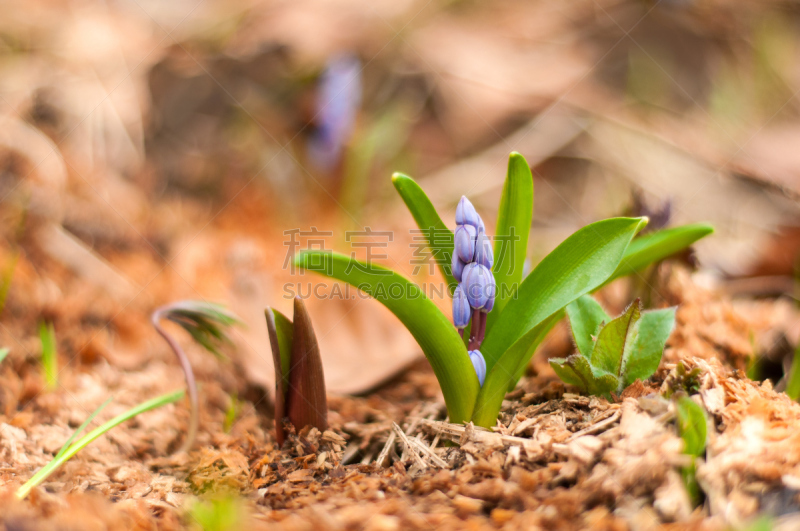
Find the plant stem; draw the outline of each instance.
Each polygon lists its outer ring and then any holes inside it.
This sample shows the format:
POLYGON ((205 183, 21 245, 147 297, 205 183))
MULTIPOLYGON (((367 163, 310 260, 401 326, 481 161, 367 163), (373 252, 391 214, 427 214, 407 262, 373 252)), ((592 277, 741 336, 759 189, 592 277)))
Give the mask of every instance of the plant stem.
POLYGON ((795 351, 793 360, 787 379, 787 383, 785 391, 788 396, 794 401, 797 401, 800 397, 800 342, 795 351))
POLYGON ((188 451, 193 444, 198 430, 199 422, 199 401, 196 381, 194 375, 193 370, 187 356, 175 339, 171 336, 161 327, 160 322, 162 316, 171 310, 171 306, 165 306, 156 310, 152 315, 152 323, 157 332, 163 337, 175 354, 184 373, 187 386, 190 404, 190 420, 186 439, 180 451, 188 451))
POLYGON ((473 312, 471 322, 470 335, 468 349, 470 351, 478 349, 480 344, 479 338, 479 334, 481 323, 481 316, 482 312, 478 309, 474 309, 473 312))
POLYGON ((47 464, 16 491, 15 497, 20 500, 24 499, 32 490, 50 476, 54 471, 78 452, 99 437, 120 424, 142 413, 176 401, 183 397, 185 391, 181 390, 160 396, 143 403, 108 421, 90 432, 72 445, 67 450, 47 464))

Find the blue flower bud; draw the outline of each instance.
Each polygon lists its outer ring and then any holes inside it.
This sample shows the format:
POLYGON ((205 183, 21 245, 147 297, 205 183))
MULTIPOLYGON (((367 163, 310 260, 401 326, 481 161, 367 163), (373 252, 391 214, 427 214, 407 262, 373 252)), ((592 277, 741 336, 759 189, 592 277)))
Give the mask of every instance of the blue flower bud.
POLYGON ((481 219, 471 202, 463 195, 458 204, 456 211, 456 223, 459 225, 468 225, 473 226, 476 230, 482 223, 481 219))
POLYGON ((491 285, 486 288, 489 293, 486 303, 482 309, 483 312, 488 313, 492 310, 495 302, 496 294, 496 283, 492 277, 491 285))
POLYGON ((492 273, 485 266, 472 262, 465 267, 462 275, 464 288, 470 306, 476 309, 484 308, 490 297, 494 298, 496 287, 492 273))
POLYGON ((455 251, 458 256, 463 262, 468 263, 473 261, 475 249, 475 244, 477 232, 475 228, 469 225, 459 225, 455 231, 454 244, 455 251))
POLYGON ((462 282, 464 268, 467 264, 461 260, 456 252, 453 252, 451 262, 451 272, 453 276, 458 282, 462 282))
POLYGON ((473 260, 477 263, 491 269, 493 264, 493 253, 490 240, 486 235, 484 228, 479 228, 476 238, 475 249, 473 260))
POLYGON ((473 350, 469 352, 469 357, 472 362, 479 380, 481 387, 484 383, 487 369, 485 360, 482 354, 479 350, 473 350))
POLYGON ((461 329, 465 328, 468 324, 471 316, 472 311, 461 283, 456 288, 453 294, 453 321, 456 328, 461 329))

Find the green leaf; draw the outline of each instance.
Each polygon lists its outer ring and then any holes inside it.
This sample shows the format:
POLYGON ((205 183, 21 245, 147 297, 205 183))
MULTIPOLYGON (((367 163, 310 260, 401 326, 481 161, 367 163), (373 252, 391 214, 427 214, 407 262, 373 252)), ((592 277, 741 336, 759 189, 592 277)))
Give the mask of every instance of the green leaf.
POLYGON ((638 324, 641 314, 641 301, 637 298, 620 316, 610 321, 600 330, 591 355, 590 361, 593 366, 615 375, 621 380, 625 367, 627 352, 632 346, 638 331, 638 324))
POLYGON ((406 327, 420 346, 429 361, 442 388, 451 423, 462 423, 470 420, 480 384, 461 338, 450 321, 423 292, 417 285, 395 272, 373 264, 366 264, 345 255, 320 250, 300 252, 295 260, 296 266, 346 282, 370 295, 387 307, 406 327))
POLYGON ((659 367, 665 345, 675 326, 675 307, 665 309, 642 312, 638 327, 638 333, 631 348, 626 351, 626 357, 624 361, 623 382, 623 388, 633 383, 636 379, 645 380, 651 377, 659 367))
POLYGON ((59 459, 67 450, 71 445, 75 439, 94 419, 113 399, 113 397, 109 397, 106 401, 99 406, 82 424, 77 430, 75 430, 68 440, 64 444, 54 458, 55 459, 59 459))
POLYGON ((578 354, 574 354, 566 358, 554 358, 550 360, 550 364, 558 376, 566 383, 578 386, 586 393, 601 396, 607 395, 611 392, 617 389, 619 384, 616 376, 591 365, 585 356, 578 354))
POLYGON ((632 241, 625 254, 624 258, 613 275, 609 278, 608 282, 620 277, 629 275, 643 269, 651 264, 665 259, 683 250, 702 238, 713 233, 714 229, 710 224, 698 223, 665 229, 638 237, 632 241))
POLYGON ((226 327, 243 324, 238 317, 219 304, 202 301, 186 300, 171 304, 161 310, 161 316, 179 325, 186 330, 197 343, 219 358, 223 357, 219 349, 219 345, 231 342, 226 333, 226 327))
POLYGON ((454 245, 454 235, 442 220, 430 200, 422 189, 412 178, 400 173, 395 173, 392 177, 393 185, 405 203, 419 228, 424 234, 431 252, 447 282, 450 294, 454 291, 457 283, 451 272, 451 261, 454 245))
POLYGON ((52 323, 41 322, 39 332, 42 349, 42 364, 47 391, 52 391, 56 389, 58 385, 58 361, 56 341, 54 326, 52 323))
POLYGON ((269 307, 265 309, 265 314, 274 366, 275 376, 274 411, 276 438, 279 445, 283 444, 284 434, 282 421, 286 416, 286 396, 289 382, 293 345, 293 322, 280 312, 269 307))
POLYGON ((566 310, 571 330, 578 352, 588 359, 591 359, 591 355, 597 335, 602 324, 611 320, 611 319, 602 307, 595 299, 588 295, 584 295, 566 306, 566 310))
POLYGON ((631 239, 647 222, 641 218, 614 218, 594 223, 580 229, 561 244, 542 261, 521 284, 515 297, 508 302, 496 324, 487 336, 481 348, 487 364, 488 374, 478 398, 472 419, 478 426, 493 427, 505 393, 519 372, 519 367, 528 362, 533 352, 529 347, 541 332, 540 324, 574 300, 600 286, 616 269, 631 239))
POLYGON ((692 456, 699 457, 704 454, 706 445, 707 429, 707 422, 705 410, 698 404, 688 396, 683 396, 676 401, 677 419, 677 426, 678 432, 684 443, 684 453, 692 456))
POLYGON ((493 312, 488 313, 486 328, 487 332, 491 329, 498 316, 521 282, 533 215, 533 179, 530 168, 522 155, 513 151, 509 156, 508 169, 499 207, 495 236, 493 273, 497 286, 497 295, 493 312))
POLYGON ((184 396, 184 391, 180 390, 160 396, 145 402, 113 418, 87 434, 70 446, 66 452, 60 453, 59 457, 52 460, 37 472, 15 492, 15 497, 19 500, 23 499, 37 486, 47 479, 55 470, 96 439, 120 424, 145 412, 179 400, 184 396))

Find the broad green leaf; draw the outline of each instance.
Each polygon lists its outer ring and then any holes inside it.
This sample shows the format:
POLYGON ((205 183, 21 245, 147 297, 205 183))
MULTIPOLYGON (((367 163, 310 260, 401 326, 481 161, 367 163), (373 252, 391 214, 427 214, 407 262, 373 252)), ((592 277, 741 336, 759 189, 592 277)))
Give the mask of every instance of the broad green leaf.
POLYGON ((714 232, 714 228, 710 224, 696 223, 662 230, 641 236, 633 240, 627 250, 624 258, 608 281, 637 272, 651 264, 665 259, 681 251, 700 239, 714 232))
POLYGON ((530 168, 522 155, 513 151, 509 157, 508 168, 499 208, 495 236, 493 273, 497 286, 497 295, 493 312, 488 313, 486 328, 489 331, 516 288, 521 283, 533 213, 533 179, 530 168))
POLYGON ((607 323, 600 331, 590 358, 592 366, 615 375, 621 380, 626 356, 626 351, 632 348, 633 343, 638 332, 638 326, 641 313, 641 303, 639 299, 630 305, 623 314, 607 323))
POLYGON ((571 330, 578 352, 588 359, 591 359, 591 355, 597 335, 602 324, 611 320, 611 319, 602 307, 595 299, 588 295, 584 295, 566 306, 566 310, 571 330))
POLYGON ((550 365, 561 379, 565 382, 579 387, 585 392, 589 394, 601 396, 607 395, 618 388, 618 380, 616 376, 591 365, 585 357, 579 354, 574 354, 566 358, 554 358, 550 360, 550 365))
POLYGON ((629 386, 637 379, 644 380, 650 378, 659 367, 665 345, 675 325, 675 307, 665 309, 642 312, 638 327, 638 332, 631 348, 626 351, 626 357, 623 361, 623 388, 629 386))
POLYGON ((546 338, 549 333, 553 328, 564 316, 564 311, 559 311, 552 315, 542 323, 536 327, 537 331, 533 339, 527 347, 525 353, 522 357, 513 379, 509 381, 508 392, 513 391, 519 381, 524 374, 526 369, 536 350, 546 338))
POLYGON ((373 264, 366 264, 347 256, 327 251, 304 251, 295 258, 296 266, 346 282, 367 293, 386 306, 405 326, 413 336, 427 357, 442 388, 451 423, 462 423, 470 420, 480 385, 461 338, 450 321, 423 292, 417 285, 395 272, 373 264))
POLYGON ((677 426, 678 432, 684 442, 684 453, 690 455, 697 457, 702 456, 705 451, 707 432, 707 423, 705 411, 702 406, 698 404, 688 396, 683 396, 676 401, 677 419, 677 426))
POLYGON ((616 269, 633 236, 647 223, 641 218, 613 218, 591 224, 577 231, 544 258, 519 287, 516 297, 511 299, 501 313, 502 317, 488 334, 481 348, 487 364, 488 374, 476 403, 473 421, 480 426, 493 427, 505 393, 518 372, 520 365, 528 362, 533 352, 528 348, 542 331, 537 327, 548 318, 579 297, 600 286, 616 269))
POLYGON ((437 262, 448 284, 450 294, 455 289, 457 282, 451 273, 451 261, 454 245, 454 235, 442 220, 430 200, 422 189, 412 178, 400 173, 395 173, 392 177, 393 185, 405 203, 419 228, 424 234, 434 258, 437 262))

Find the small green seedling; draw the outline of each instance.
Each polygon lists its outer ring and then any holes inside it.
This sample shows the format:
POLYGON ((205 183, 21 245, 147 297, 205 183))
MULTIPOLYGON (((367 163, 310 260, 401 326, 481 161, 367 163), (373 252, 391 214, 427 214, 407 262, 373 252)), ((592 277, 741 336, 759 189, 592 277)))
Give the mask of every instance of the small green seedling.
POLYGON ((239 414, 241 406, 240 402, 236 393, 230 396, 230 405, 226 411, 225 416, 223 423, 223 431, 226 433, 230 433, 231 429, 232 429, 237 417, 239 414))
POLYGON ((219 346, 223 343, 230 343, 225 330, 231 326, 242 323, 234 314, 217 304, 200 301, 181 301, 158 308, 152 315, 151 319, 153 326, 166 341, 177 357, 185 376, 190 401, 191 413, 189 428, 182 450, 187 451, 191 448, 197 433, 199 422, 199 401, 196 380, 189 360, 185 353, 176 340, 161 326, 160 321, 166 319, 178 324, 188 332, 194 340, 216 356, 221 357, 219 346))
POLYGON ((275 309, 266 308, 265 313, 273 357, 275 373, 275 418, 276 438, 279 445, 283 444, 286 436, 283 423, 286 418, 295 428, 300 429, 306 426, 311 426, 323 431, 328 428, 326 388, 320 352, 310 317, 301 298, 297 296, 294 300, 294 322, 275 309))
POLYGON ((790 370, 787 376, 787 380, 785 392, 793 401, 798 401, 800 398, 800 341, 795 350, 793 359, 790 370))
POLYGON ((325 250, 308 250, 297 255, 295 265, 353 285, 385 305, 410 331, 427 357, 442 388, 450 421, 456 423, 474 422, 477 426, 494 427, 506 392, 515 386, 540 343, 562 315, 565 307, 583 295, 591 293, 616 278, 641 271, 650 264, 665 259, 714 231, 709 225, 699 224, 662 230, 633 239, 647 223, 646 218, 612 218, 587 225, 566 239, 525 277, 523 273, 533 212, 533 178, 528 164, 519 153, 511 153, 499 209, 493 248, 487 244, 486 226, 470 202, 464 196, 456 209, 456 235, 447 227, 422 189, 409 177, 395 173, 392 182, 412 214, 444 276, 453 299, 453 323, 418 286, 394 271, 325 250))
POLYGON ((701 500, 701 491, 696 478, 696 459, 705 455, 707 432, 707 419, 705 409, 685 394, 675 401, 677 417, 676 423, 678 432, 684 443, 684 454, 691 456, 691 464, 681 470, 682 477, 694 505, 697 506, 701 500))
MULTIPOLYGON (((179 400, 184 396, 184 391, 180 390, 160 396, 145 402, 113 418, 87 434, 74 443, 70 444, 66 450, 62 449, 57 456, 35 474, 16 491, 15 495, 17 499, 24 499, 37 486, 47 479, 52 473, 86 446, 118 425, 145 412, 179 400)), ((77 431, 84 429, 95 415, 99 413, 98 409, 77 431)), ((99 408, 104 408, 105 404, 99 408)))
POLYGON ((611 393, 618 394, 637 379, 646 380, 657 370, 667 340, 675 325, 675 308, 647 311, 642 311, 641 301, 637 299, 617 318, 611 319, 600 305, 591 296, 585 295, 567 306, 566 310, 577 352, 569 357, 551 359, 550 363, 557 374, 564 382, 577 386, 589 394, 607 396, 611 393))
POLYGON ((0 349, 0 364, 6 358, 10 351, 8 348, 4 348, 0 349))
POLYGON ((40 325, 39 332, 42 350, 42 366, 44 374, 46 389, 53 392, 58 386, 58 364, 55 332, 53 324, 42 322, 40 325))

